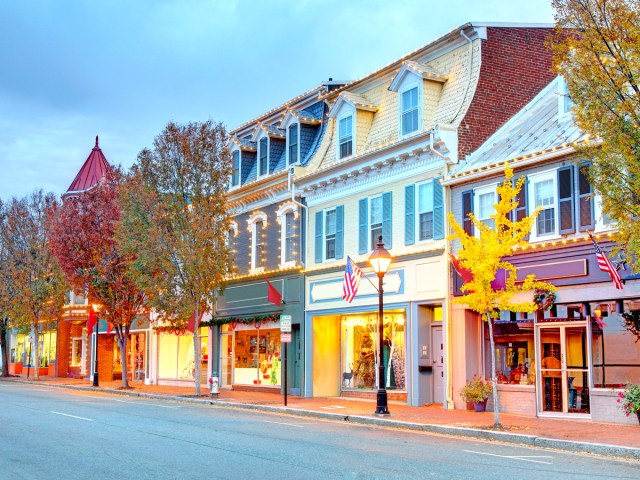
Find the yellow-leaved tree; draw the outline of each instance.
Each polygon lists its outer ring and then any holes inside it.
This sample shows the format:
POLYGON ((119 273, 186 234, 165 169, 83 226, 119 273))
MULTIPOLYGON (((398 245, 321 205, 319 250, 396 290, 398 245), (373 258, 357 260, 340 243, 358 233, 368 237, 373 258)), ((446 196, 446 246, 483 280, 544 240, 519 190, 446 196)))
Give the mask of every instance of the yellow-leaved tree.
POLYGON ((491 378, 493 389, 494 415, 494 428, 502 428, 499 419, 499 399, 497 389, 495 362, 495 346, 493 328, 493 313, 502 310, 518 312, 532 312, 537 309, 533 299, 529 301, 514 301, 514 295, 532 290, 537 288, 555 290, 553 285, 535 280, 534 274, 529 275, 522 281, 516 283, 516 267, 506 259, 513 253, 514 247, 526 245, 528 236, 539 210, 518 220, 512 218, 512 214, 517 206, 517 197, 523 185, 524 177, 513 183, 513 171, 509 168, 505 168, 505 181, 497 187, 498 203, 495 204, 495 212, 490 218, 494 219, 494 226, 489 226, 468 214, 478 234, 474 236, 467 234, 452 214, 449 214, 449 222, 453 232, 447 239, 458 240, 460 244, 457 255, 460 266, 472 274, 473 278, 460 287, 464 295, 454 299, 454 303, 465 304, 469 309, 478 313, 483 320, 488 322, 490 338, 491 357, 491 378), (499 269, 506 271, 506 284, 504 288, 498 289, 491 285, 499 269))

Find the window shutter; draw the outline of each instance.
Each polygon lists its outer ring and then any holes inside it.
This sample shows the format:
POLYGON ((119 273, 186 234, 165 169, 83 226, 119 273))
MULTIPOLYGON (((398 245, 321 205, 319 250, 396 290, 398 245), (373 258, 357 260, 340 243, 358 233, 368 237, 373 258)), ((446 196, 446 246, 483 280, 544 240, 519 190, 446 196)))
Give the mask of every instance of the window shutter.
POLYGON ((474 229, 473 224, 469 216, 470 213, 473 213, 473 197, 474 193, 473 190, 470 190, 462 192, 462 200, 463 222, 463 229, 467 235, 472 236, 474 235, 474 229))
POLYGON ((382 197, 382 212, 383 216, 382 227, 382 233, 383 241, 385 248, 390 249, 392 248, 392 192, 385 192, 382 197))
POLYGON ((369 237, 368 232, 368 199, 364 198, 359 201, 359 248, 358 250, 359 254, 364 254, 368 252, 369 237))
POLYGON ((442 185, 439 177, 433 180, 433 239, 444 239, 444 194, 442 185))
POLYGON ((335 258, 340 259, 344 257, 344 206, 336 206, 336 227, 335 250, 335 258))
POLYGON ((324 212, 320 211, 321 212, 316 212, 315 231, 315 262, 319 263, 323 261, 323 218, 324 212))
POLYGON ((558 187, 559 209, 559 234, 569 234, 575 232, 574 211, 574 203, 573 180, 574 176, 573 171, 574 167, 572 165, 558 169, 558 187))
POLYGON ((584 171, 589 169, 590 164, 582 164, 578 169, 579 216, 579 230, 583 231, 595 228, 594 227, 594 201, 592 195, 592 188, 584 171))
MULTIPOLYGON (((512 221, 516 222, 523 219, 527 216, 528 186, 528 181, 526 177, 521 188, 516 197, 517 206, 513 211, 513 216, 512 221)), ((512 180, 514 187, 518 179, 514 178, 512 180)), ((525 236, 525 240, 529 240, 529 235, 525 236)))
POLYGON ((415 185, 407 185, 405 188, 405 245, 411 245, 415 243, 415 185))

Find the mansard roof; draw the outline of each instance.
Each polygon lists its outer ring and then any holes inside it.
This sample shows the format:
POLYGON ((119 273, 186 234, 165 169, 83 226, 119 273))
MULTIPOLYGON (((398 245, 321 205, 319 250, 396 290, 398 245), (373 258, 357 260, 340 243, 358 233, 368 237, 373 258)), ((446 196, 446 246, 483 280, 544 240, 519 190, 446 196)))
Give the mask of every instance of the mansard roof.
POLYGON ((379 106, 374 104, 362 96, 348 91, 342 91, 339 95, 336 101, 329 112, 330 117, 334 118, 344 104, 348 104, 359 110, 363 110, 372 112, 376 112, 379 108, 379 106))
POLYGON ((589 135, 580 130, 569 114, 562 115, 559 111, 559 84, 562 80, 558 77, 548 85, 528 104, 499 129, 482 145, 459 164, 453 173, 453 179, 484 169, 488 169, 502 164, 534 159, 545 153, 567 154, 574 149, 575 145, 589 140, 589 135))
POLYGON ((435 69, 426 65, 415 62, 416 61, 406 60, 403 63, 398 72, 392 81, 389 87, 389 91, 397 91, 401 83, 407 75, 412 74, 418 75, 424 79, 442 83, 446 82, 447 76, 439 72, 435 69))
POLYGON ((286 132, 279 128, 279 121, 278 124, 268 125, 260 123, 255 130, 253 135, 251 139, 255 143, 262 132, 264 132, 271 138, 276 138, 284 140, 286 137, 286 132))
POLYGON ((106 179, 111 179, 111 167, 99 146, 98 139, 96 135, 96 143, 90 154, 66 192, 62 197, 85 192, 106 179))
POLYGON ((250 151, 254 152, 257 150, 257 146, 256 142, 251 141, 249 136, 241 139, 232 135, 231 141, 235 143, 241 150, 246 151, 250 151))

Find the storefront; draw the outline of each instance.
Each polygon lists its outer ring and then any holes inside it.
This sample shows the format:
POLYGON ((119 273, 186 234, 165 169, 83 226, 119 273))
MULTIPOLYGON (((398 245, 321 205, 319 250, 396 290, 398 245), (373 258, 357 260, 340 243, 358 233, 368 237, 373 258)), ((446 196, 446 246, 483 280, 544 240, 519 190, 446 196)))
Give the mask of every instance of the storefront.
POLYGON ((200 383, 206 386, 208 377, 208 358, 209 347, 208 328, 202 326, 199 330, 200 352, 200 358, 196 359, 194 353, 194 341, 192 333, 187 331, 156 330, 156 342, 157 362, 156 383, 168 385, 180 385, 186 383, 194 383, 195 362, 200 361, 200 383))
MULTIPOLYGON (((35 368, 35 346, 32 342, 33 338, 31 334, 26 334, 14 332, 11 335, 9 342, 10 347, 9 356, 9 366, 10 374, 17 374, 26 373, 29 368, 32 376, 35 368)), ((45 325, 40 325, 38 335, 39 361, 38 367, 39 369, 39 375, 55 375, 55 367, 57 355, 57 332, 55 328, 51 328, 45 325)))

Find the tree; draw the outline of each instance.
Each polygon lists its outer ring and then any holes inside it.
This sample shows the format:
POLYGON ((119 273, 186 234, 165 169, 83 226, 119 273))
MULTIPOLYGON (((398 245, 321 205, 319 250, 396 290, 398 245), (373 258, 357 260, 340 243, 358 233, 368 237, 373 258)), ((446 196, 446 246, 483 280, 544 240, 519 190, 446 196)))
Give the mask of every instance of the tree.
POLYGON ((640 271, 640 222, 636 221, 640 213, 640 111, 640 4, 633 0, 554 0, 552 4, 556 11, 557 33, 552 46, 555 52, 554 65, 556 72, 566 80, 570 98, 573 103, 572 114, 579 128, 596 139, 587 147, 578 151, 592 163, 587 173, 591 184, 602 197, 603 211, 615 221, 619 230, 618 243, 629 251, 628 261, 636 272, 640 271))
POLYGON ((87 191, 64 199, 62 204, 56 202, 52 205, 50 219, 51 249, 57 258, 70 285, 76 290, 88 294, 89 302, 100 304, 100 316, 110 324, 114 329, 119 349, 122 368, 122 388, 128 388, 127 344, 130 328, 137 315, 145 311, 147 305, 145 293, 137 288, 130 275, 130 267, 136 256, 122 254, 116 243, 115 236, 115 227, 121 216, 118 185, 122 177, 118 170, 113 170, 108 179, 96 185, 87 191))
POLYGON ((453 214, 449 214, 449 220, 453 233, 447 239, 460 241, 460 248, 457 253, 460 266, 472 274, 473 278, 465 283, 461 289, 465 294, 461 297, 454 299, 455 303, 464 304, 471 310, 477 312, 483 320, 488 322, 491 353, 491 377, 493 388, 494 414, 494 428, 501 428, 499 417, 499 402, 495 363, 495 345, 493 329, 493 315, 500 310, 507 310, 515 312, 534 312, 536 308, 534 301, 514 302, 513 296, 521 292, 525 292, 538 288, 555 290, 555 286, 542 282, 536 281, 533 275, 528 275, 522 283, 516 285, 516 268, 506 259, 512 254, 514 247, 524 245, 538 213, 538 209, 531 216, 512 222, 511 213, 517 206, 517 196, 523 185, 524 177, 520 178, 514 185, 511 180, 514 172, 508 167, 505 171, 505 181, 497 187, 498 202, 495 206, 495 213, 490 216, 494 221, 493 228, 477 220, 473 214, 468 214, 479 235, 475 236, 468 235, 456 220, 453 214), (491 286, 499 269, 504 269, 507 275, 505 289, 497 289, 491 286))
MULTIPOLYGON (((13 326, 30 330, 34 339, 33 344, 34 365, 40 365, 40 357, 38 335, 42 327, 57 320, 62 311, 67 286, 57 261, 49 249, 49 238, 47 228, 47 209, 54 201, 54 194, 45 194, 39 190, 22 199, 13 198, 8 204, 2 217, 2 227, 0 231, 6 262, 3 266, 3 275, 11 281, 9 295, 3 295, 8 301, 8 308, 13 326)), ((39 379, 38 367, 34 369, 34 378, 39 379)))
MULTIPOLYGON (((10 259, 8 255, 8 249, 6 244, 3 240, 4 236, 0 235, 0 350, 2 354, 2 377, 9 377, 9 367, 8 336, 10 328, 9 320, 10 318, 10 311, 13 294, 12 283, 8 266, 10 259)), ((6 215, 5 203, 0 198, 0 228, 4 230, 6 215)))
POLYGON ((153 149, 141 151, 123 188, 123 217, 118 229, 118 240, 124 250, 137 257, 133 265, 133 279, 140 288, 148 294, 150 303, 157 313, 159 320, 183 328, 193 319, 194 375, 196 395, 200 395, 200 358, 199 321, 203 314, 211 311, 227 276, 231 272, 232 254, 226 243, 230 222, 226 209, 225 196, 232 165, 227 146, 228 138, 223 124, 208 121, 183 125, 171 123, 155 138, 153 149))

